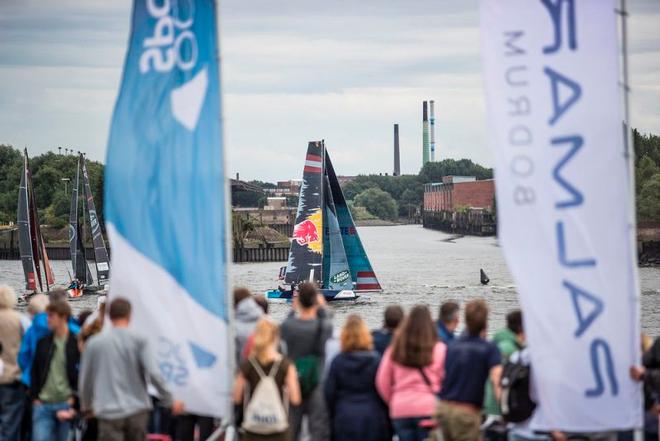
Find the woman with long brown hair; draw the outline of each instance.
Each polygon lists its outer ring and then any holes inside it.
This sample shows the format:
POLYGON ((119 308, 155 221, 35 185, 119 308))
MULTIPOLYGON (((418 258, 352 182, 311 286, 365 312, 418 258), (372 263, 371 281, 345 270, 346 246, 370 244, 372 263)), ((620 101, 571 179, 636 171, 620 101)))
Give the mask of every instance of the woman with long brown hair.
POLYGON ((360 316, 354 314, 349 316, 341 332, 340 341, 341 352, 332 361, 325 384, 324 390, 330 416, 333 440, 389 441, 392 437, 390 431, 386 407, 380 398, 375 386, 375 379, 380 357, 373 349, 373 343, 371 333, 360 316))
MULTIPOLYGON (((261 380, 268 376, 273 379, 278 390, 280 398, 285 409, 288 409, 289 405, 298 405, 301 401, 301 394, 295 365, 278 352, 279 338, 279 327, 269 318, 264 317, 257 322, 254 332, 253 346, 250 356, 241 363, 234 387, 233 398, 235 404, 243 404, 246 410, 249 402, 253 397, 261 380), (245 395, 249 399, 244 402, 245 395)), ((290 427, 286 427, 283 431, 273 433, 263 434, 252 432, 244 419, 242 440, 290 441, 292 439, 290 427)))
POLYGON ((429 309, 423 305, 416 305, 410 312, 399 327, 390 346, 385 352, 376 376, 376 386, 382 398, 389 406, 389 411, 395 431, 401 441, 421 441, 427 437, 427 430, 420 426, 420 422, 431 417, 435 410, 436 395, 440 390, 444 376, 444 362, 447 348, 444 343, 438 341, 437 334, 429 309))

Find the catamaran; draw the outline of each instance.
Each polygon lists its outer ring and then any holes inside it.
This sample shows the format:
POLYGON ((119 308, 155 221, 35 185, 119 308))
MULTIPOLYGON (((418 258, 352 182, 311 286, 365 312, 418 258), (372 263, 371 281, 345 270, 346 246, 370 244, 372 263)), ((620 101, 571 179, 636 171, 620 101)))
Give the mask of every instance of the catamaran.
MULTIPOLYGON (((84 155, 79 154, 76 172, 75 183, 72 187, 69 226, 69 235, 71 262, 74 277, 69 287, 69 298, 79 297, 85 292, 94 292, 106 289, 109 273, 109 262, 108 255, 98 219, 92 194, 84 155), (79 224, 80 212, 78 205, 79 197, 80 173, 81 169, 83 177, 84 198, 86 202, 86 210, 89 217, 91 235, 94 248, 94 255, 98 285, 94 286, 94 280, 88 265, 83 236, 83 230, 79 224)), ((82 209, 84 220, 85 204, 82 209)))
POLYGON ((19 232, 19 248, 28 294, 49 291, 50 286, 54 283, 54 275, 47 255, 44 241, 41 232, 36 205, 27 149, 24 149, 24 165, 20 182, 18 204, 17 220, 19 232))
POLYGON ((327 300, 352 300, 358 298, 358 293, 383 291, 366 254, 323 141, 309 142, 308 146, 298 207, 287 266, 280 269, 280 278, 288 287, 281 287, 265 292, 268 299, 291 299, 296 286, 302 282, 311 281, 318 285, 327 300))

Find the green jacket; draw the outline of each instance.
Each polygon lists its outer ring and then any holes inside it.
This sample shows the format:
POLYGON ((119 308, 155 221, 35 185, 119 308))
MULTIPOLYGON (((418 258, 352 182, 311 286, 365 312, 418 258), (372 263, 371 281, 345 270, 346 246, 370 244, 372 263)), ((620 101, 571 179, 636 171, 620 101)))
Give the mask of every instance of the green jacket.
MULTIPOLYGON (((494 335, 492 340, 498 348, 502 356, 502 364, 506 363, 511 355, 522 348, 518 342, 514 333, 507 328, 506 328, 499 331, 494 335)), ((495 397, 493 386, 490 380, 487 380, 483 411, 487 415, 501 415, 500 407, 495 397)))

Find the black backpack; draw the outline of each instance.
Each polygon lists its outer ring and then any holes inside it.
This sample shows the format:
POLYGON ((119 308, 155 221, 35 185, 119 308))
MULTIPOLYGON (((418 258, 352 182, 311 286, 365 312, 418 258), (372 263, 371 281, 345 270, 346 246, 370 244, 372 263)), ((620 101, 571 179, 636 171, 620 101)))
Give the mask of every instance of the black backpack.
POLYGON ((530 418, 537 404, 530 398, 530 376, 531 370, 530 366, 522 362, 522 357, 517 357, 513 357, 516 361, 509 361, 504 366, 502 376, 500 383, 502 390, 500 405, 503 417, 506 422, 517 423, 522 422, 530 418))

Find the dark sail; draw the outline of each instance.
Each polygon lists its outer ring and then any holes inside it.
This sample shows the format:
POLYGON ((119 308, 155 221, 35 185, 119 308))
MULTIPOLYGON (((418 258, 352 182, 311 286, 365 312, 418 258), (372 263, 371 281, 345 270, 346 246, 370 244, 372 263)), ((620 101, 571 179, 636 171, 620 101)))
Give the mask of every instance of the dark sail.
POLYGON ((97 273, 98 284, 102 286, 107 283, 109 276, 109 263, 108 254, 102 234, 100 222, 98 220, 86 166, 84 158, 81 153, 79 161, 82 163, 83 178, 85 193, 85 197, 87 204, 87 209, 90 221, 90 229, 93 241, 94 251, 97 273))
POLYGON ((27 172, 28 204, 28 208, 31 232, 31 238, 34 252, 33 255, 36 259, 35 261, 40 288, 43 292, 42 269, 47 292, 54 281, 54 276, 49 262, 43 237, 41 233, 35 194, 30 170, 27 158, 27 149, 25 153, 27 172), (43 262, 43 268, 40 268, 40 262, 43 262))
POLYGON ((324 145, 322 141, 309 142, 307 152, 299 201, 285 278, 286 283, 297 283, 311 279, 319 284, 323 279, 322 268, 323 246, 323 177, 324 145))
POLYGON ((79 209, 78 205, 79 197, 79 188, 80 182, 79 177, 81 163, 79 158, 76 171, 75 181, 72 186, 70 213, 69 226, 69 235, 71 262, 75 278, 84 283, 89 284, 93 283, 93 279, 87 263, 85 253, 81 232, 79 226, 79 209))
POLYGON ((324 194, 325 203, 324 210, 324 227, 323 248, 324 258, 323 262, 324 272, 323 287, 335 290, 349 290, 353 289, 353 284, 341 234, 327 174, 324 177, 324 194))
POLYGON ((351 215, 341 188, 327 151, 325 153, 325 167, 333 200, 344 247, 350 270, 352 280, 356 282, 355 291, 381 291, 382 289, 377 279, 363 246, 351 215))
POLYGON ((22 171, 19 192, 17 221, 19 232, 19 247, 24 274, 26 282, 26 289, 32 291, 37 290, 37 273, 35 256, 39 256, 34 251, 30 225, 28 185, 28 178, 27 153, 24 159, 24 166, 22 171))

